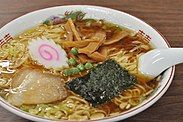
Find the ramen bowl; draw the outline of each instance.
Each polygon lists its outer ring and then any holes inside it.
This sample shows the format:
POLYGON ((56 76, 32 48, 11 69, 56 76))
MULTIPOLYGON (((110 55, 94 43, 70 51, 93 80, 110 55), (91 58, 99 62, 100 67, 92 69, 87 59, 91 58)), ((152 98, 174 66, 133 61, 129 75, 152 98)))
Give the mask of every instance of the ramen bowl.
MULTIPOLYGON (((22 32, 37 25, 53 15, 63 14, 67 11, 75 11, 80 10, 86 13, 86 17, 88 18, 99 19, 103 19, 108 21, 131 29, 137 32, 149 40, 152 45, 156 48, 169 48, 170 46, 167 41, 158 31, 148 24, 141 20, 135 17, 124 12, 108 8, 96 6, 82 5, 71 5, 67 6, 61 6, 48 8, 32 12, 22 16, 12 21, 4 26, 0 29, 0 43, 4 43, 13 37, 22 32)), ((163 96, 163 95, 167 90, 171 83, 174 75, 175 67, 170 67, 170 68, 166 70, 163 74, 158 87, 152 95, 151 95, 140 104, 116 116, 111 117, 107 117, 103 119, 100 119, 101 122, 107 122, 123 120, 139 113, 146 109, 152 105, 163 96)), ((53 120, 49 119, 48 119, 32 115, 21 110, 13 106, 7 102, 7 101, 0 97, 0 105, 9 111, 17 115, 30 120, 35 121, 41 121, 48 122, 53 120)))

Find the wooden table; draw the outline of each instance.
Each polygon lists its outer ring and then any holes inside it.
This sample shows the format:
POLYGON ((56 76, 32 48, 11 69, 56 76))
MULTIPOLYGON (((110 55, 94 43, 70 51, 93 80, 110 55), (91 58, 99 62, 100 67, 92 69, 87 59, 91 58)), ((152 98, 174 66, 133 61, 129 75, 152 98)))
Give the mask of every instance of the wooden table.
MULTIPOLYGON (((79 4, 86 4, 104 6, 112 8, 126 12, 139 18, 149 23, 154 27, 158 29, 168 40, 172 47, 183 47, 183 0, 152 0, 154 1, 146 0, 88 0, 0 0, 0 27, 1 27, 12 20, 16 18, 29 12, 48 7, 56 6, 60 5, 79 4)), ((129 122, 133 121, 140 122, 144 121, 161 122, 165 121, 166 122, 183 122, 183 65, 177 65, 175 75, 173 82, 168 90, 164 96, 155 104, 151 107, 139 114, 135 116, 125 120, 125 122, 129 122)), ((0 107, 0 122, 6 122, 4 121, 13 122, 28 122, 28 121, 11 113, 4 109, 5 108, 0 107)))

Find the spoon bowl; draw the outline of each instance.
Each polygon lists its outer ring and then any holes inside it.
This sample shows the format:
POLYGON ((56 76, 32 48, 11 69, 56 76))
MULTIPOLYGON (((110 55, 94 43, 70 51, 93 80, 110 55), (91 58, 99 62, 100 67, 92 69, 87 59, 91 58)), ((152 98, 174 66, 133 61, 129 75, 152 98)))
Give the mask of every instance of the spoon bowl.
POLYGON ((183 48, 169 48, 167 49, 155 49, 148 52, 140 56, 138 60, 138 70, 144 75, 152 79, 156 77, 168 68, 175 65, 183 62, 183 48))

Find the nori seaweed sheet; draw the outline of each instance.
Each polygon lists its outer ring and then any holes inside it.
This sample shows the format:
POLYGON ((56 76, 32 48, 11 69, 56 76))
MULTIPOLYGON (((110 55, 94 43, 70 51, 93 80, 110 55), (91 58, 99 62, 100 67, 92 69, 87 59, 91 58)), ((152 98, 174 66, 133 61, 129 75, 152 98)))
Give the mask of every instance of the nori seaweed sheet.
POLYGON ((71 81, 66 84, 66 87, 75 93, 80 95, 81 96, 87 101, 91 103, 92 103, 93 106, 96 106, 106 102, 109 101, 116 96, 117 96, 122 93, 122 91, 132 86, 136 83, 136 77, 128 73, 128 71, 121 67, 116 61, 110 59, 100 64, 99 64, 94 68, 86 75, 75 79, 71 81))

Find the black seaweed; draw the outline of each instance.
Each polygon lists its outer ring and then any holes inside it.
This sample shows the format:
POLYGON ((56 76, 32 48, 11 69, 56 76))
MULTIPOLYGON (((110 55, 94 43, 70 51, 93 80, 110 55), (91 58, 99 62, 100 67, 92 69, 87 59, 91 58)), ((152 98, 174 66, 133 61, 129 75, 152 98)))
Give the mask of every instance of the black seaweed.
POLYGON ((116 61, 112 60, 108 60, 103 63, 98 65, 94 68, 86 75, 82 77, 77 78, 71 81, 66 84, 66 87, 75 93, 80 95, 81 96, 87 101, 91 103, 92 103, 93 106, 99 105, 108 101, 109 101, 116 96, 117 96, 124 90, 132 86, 136 83, 136 77, 128 73, 128 71, 121 67, 116 61))

